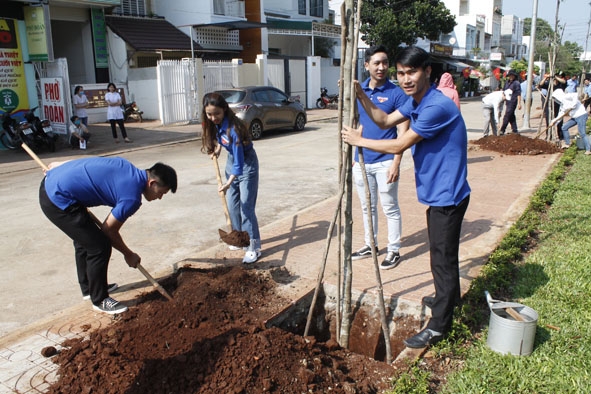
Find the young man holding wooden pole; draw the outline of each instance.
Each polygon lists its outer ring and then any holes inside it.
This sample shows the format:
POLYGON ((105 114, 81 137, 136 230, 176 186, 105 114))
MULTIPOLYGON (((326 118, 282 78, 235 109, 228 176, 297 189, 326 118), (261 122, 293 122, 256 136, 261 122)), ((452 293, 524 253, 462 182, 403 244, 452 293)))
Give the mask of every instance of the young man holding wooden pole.
POLYGON ((434 280, 435 296, 431 303, 432 316, 426 328, 404 342, 409 348, 422 348, 438 342, 451 330, 454 308, 460 297, 459 266, 459 244, 462 221, 469 203, 471 189, 467 181, 467 130, 460 112, 453 102, 431 86, 430 79, 431 67, 429 54, 418 47, 406 47, 396 57, 397 77, 401 88, 411 97, 403 106, 391 114, 387 114, 371 103, 357 82, 356 87, 357 97, 371 118, 382 128, 391 127, 410 119, 410 127, 399 139, 383 140, 370 139, 362 137, 363 127, 356 129, 345 126, 342 135, 344 142, 378 151, 399 154, 412 147, 418 201, 427 205, 427 227, 430 250, 431 269, 434 280))

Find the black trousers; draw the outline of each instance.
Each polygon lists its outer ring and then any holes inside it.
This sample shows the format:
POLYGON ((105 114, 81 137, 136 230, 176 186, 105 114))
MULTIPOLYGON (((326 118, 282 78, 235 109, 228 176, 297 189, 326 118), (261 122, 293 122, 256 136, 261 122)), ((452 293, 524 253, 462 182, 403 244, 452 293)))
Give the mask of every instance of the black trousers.
POLYGON ((123 119, 111 119, 109 120, 110 124, 113 138, 117 138, 117 135, 116 124, 118 124, 120 129, 121 129, 121 133, 123 138, 127 138, 127 135, 123 119))
POLYGON ((516 119, 515 112, 517 106, 517 102, 506 101, 505 106, 505 113, 500 130, 501 133, 505 133, 507 126, 510 125, 512 132, 517 132, 518 130, 516 119))
POLYGON ((461 298, 459 275, 459 245, 462 222, 469 203, 469 195, 456 206, 437 207, 432 206, 427 209, 427 228, 429 240, 431 269, 436 293, 432 309, 432 316, 427 327, 433 330, 443 333, 449 332, 452 326, 454 307, 461 298))
POLYGON ((39 200, 42 211, 49 220, 73 240, 78 280, 83 295, 89 294, 94 305, 98 305, 108 296, 107 273, 112 250, 111 242, 95 223, 84 206, 80 205, 73 205, 64 210, 54 205, 47 195, 44 179, 41 183, 39 191, 39 200))

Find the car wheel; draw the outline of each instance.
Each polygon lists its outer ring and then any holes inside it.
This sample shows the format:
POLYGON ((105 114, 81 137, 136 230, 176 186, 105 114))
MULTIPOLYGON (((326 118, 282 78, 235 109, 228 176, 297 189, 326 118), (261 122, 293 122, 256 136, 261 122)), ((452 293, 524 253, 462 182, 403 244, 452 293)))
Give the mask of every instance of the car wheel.
POLYGON ((257 139, 261 138, 263 131, 263 126, 261 122, 260 121, 255 119, 256 120, 252 120, 250 126, 249 130, 251 134, 253 140, 257 140, 257 139))
POLYGON ((299 113, 296 117, 294 128, 294 130, 299 131, 303 130, 306 122, 305 115, 301 113, 299 113))

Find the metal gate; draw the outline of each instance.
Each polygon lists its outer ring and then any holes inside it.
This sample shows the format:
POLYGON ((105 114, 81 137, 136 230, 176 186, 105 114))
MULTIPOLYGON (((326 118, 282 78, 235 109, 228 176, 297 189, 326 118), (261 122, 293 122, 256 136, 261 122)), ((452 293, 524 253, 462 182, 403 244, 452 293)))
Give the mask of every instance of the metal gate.
POLYGON ((217 90, 229 88, 238 87, 238 83, 236 83, 237 77, 237 66, 230 61, 203 61, 203 67, 204 89, 206 94, 217 90))
POLYGON ((195 62, 191 59, 185 60, 162 60, 158 62, 157 69, 158 89, 160 113, 160 117, 163 125, 180 124, 185 124, 193 120, 198 119, 198 102, 195 74, 195 62))

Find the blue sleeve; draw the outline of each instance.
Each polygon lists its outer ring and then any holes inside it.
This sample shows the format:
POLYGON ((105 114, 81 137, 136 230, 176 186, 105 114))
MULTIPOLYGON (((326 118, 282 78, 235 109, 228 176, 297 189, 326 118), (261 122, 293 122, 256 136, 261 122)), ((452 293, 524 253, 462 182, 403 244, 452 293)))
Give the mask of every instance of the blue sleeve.
POLYGON ((114 208, 112 209, 111 213, 118 221, 123 223, 136 212, 140 208, 141 204, 141 199, 137 200, 132 200, 126 199, 128 200, 124 200, 118 201, 114 208))
POLYGON ((441 105, 436 104, 423 106, 420 110, 421 114, 415 117, 411 121, 411 129, 425 139, 430 139, 436 136, 440 132, 444 130, 455 121, 459 112, 451 99, 450 102, 457 111, 453 111, 450 107, 447 108, 441 105))

